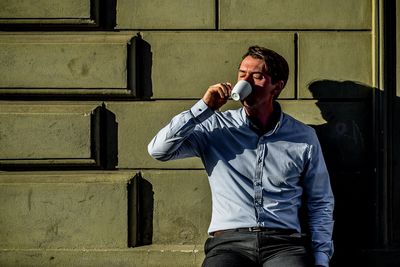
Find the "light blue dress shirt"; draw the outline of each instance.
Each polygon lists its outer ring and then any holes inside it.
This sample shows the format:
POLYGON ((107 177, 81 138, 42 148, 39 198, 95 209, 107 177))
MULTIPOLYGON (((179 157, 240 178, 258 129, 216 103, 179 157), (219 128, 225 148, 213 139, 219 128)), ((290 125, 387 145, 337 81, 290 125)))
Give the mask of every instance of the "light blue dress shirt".
POLYGON ((174 117, 168 125, 161 129, 148 145, 149 154, 154 158, 162 161, 190 157, 200 157, 208 174, 212 197, 212 216, 209 228, 209 233, 219 230, 258 226, 262 227, 292 229, 301 233, 298 210, 302 203, 302 195, 306 194, 309 230, 311 237, 315 263, 327 266, 333 253, 333 244, 332 240, 334 199, 331 189, 329 177, 320 146, 314 129, 281 112, 279 120, 274 129, 264 135, 260 136, 253 130, 243 108, 221 112, 211 109, 200 99, 190 110, 185 111, 174 117))

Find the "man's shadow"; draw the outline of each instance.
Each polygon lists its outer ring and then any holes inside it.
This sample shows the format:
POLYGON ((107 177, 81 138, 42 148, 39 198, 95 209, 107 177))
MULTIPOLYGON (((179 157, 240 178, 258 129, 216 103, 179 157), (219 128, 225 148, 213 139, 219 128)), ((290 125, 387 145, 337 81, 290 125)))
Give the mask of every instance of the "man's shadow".
POLYGON ((321 125, 313 125, 319 138, 325 159, 330 174, 332 188, 335 198, 335 206, 334 217, 335 221, 333 238, 335 247, 335 252, 331 266, 356 266, 355 263, 360 263, 361 251, 366 248, 371 246, 371 236, 374 229, 375 191, 374 170, 375 156, 373 134, 373 94, 375 90, 368 86, 351 81, 320 80, 310 84, 309 88, 326 123, 321 125))

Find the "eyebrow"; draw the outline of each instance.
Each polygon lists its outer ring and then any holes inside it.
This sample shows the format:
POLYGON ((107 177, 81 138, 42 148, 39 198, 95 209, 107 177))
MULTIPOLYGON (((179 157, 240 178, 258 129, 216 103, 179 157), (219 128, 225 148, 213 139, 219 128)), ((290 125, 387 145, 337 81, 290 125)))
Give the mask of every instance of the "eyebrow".
MULTIPOLYGON (((257 71, 253 72, 250 72, 250 74, 260 74, 265 75, 263 74, 267 74, 269 73, 265 73, 261 71, 257 71)), ((238 72, 242 73, 246 73, 248 72, 244 70, 240 70, 239 68, 238 72)))

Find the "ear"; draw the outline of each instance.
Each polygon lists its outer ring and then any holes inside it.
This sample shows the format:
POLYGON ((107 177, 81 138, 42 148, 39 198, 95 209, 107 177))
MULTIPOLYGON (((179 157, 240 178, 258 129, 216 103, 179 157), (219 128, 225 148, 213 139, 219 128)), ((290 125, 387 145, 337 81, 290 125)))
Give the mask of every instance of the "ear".
POLYGON ((285 85, 283 80, 280 80, 278 81, 274 84, 275 86, 275 87, 272 92, 272 93, 275 99, 276 98, 279 96, 285 85))

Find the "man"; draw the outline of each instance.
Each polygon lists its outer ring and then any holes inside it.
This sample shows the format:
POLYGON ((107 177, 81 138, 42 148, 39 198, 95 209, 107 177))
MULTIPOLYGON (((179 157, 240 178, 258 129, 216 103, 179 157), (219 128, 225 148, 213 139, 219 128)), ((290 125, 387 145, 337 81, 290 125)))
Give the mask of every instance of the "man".
POLYGON ((230 83, 220 83, 209 87, 203 97, 189 110, 178 115, 152 139, 147 149, 153 158, 163 161, 194 156, 201 158, 208 174, 212 197, 212 216, 209 231, 210 236, 205 245, 206 256, 202 266, 297 266, 328 266, 333 252, 333 244, 331 240, 333 225, 332 215, 334 202, 328 174, 317 137, 313 129, 282 112, 279 104, 275 101, 287 83, 289 69, 286 60, 274 51, 253 45, 243 57, 239 67, 238 80, 245 80, 252 85, 252 93, 242 101, 243 108, 222 112, 218 111, 227 101, 232 89, 230 83), (308 229, 300 229, 299 209, 302 204, 307 210, 308 229), (309 238, 305 238, 301 231, 309 233, 309 238), (306 242, 311 239, 311 246, 306 242))

